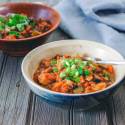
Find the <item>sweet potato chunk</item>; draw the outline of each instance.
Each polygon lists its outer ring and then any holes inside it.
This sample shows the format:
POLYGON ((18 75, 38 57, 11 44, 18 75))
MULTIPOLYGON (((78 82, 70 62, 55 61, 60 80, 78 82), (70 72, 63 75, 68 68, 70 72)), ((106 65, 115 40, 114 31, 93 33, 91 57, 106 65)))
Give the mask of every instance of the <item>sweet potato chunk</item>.
POLYGON ((101 82, 97 84, 96 84, 94 88, 93 89, 97 91, 100 90, 102 90, 106 88, 106 83, 105 82, 101 82))
POLYGON ((68 92, 69 88, 68 84, 67 84, 63 82, 57 82, 57 84, 56 82, 52 88, 53 91, 64 93, 68 92))
POLYGON ((55 81, 56 79, 55 75, 54 74, 46 73, 41 73, 38 77, 38 79, 39 83, 43 85, 47 85, 55 81))

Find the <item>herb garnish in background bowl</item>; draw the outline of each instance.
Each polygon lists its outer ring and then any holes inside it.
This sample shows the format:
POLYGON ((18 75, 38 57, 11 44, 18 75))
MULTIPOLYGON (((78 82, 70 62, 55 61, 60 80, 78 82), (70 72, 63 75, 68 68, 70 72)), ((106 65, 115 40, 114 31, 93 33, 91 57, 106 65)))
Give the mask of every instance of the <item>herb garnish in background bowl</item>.
POLYGON ((26 38, 39 35, 51 29, 52 25, 48 20, 41 19, 41 18, 37 20, 33 19, 34 18, 31 18, 24 14, 20 14, 12 13, 14 14, 10 14, 6 16, 0 16, 0 27, 1 39, 17 39, 26 38))

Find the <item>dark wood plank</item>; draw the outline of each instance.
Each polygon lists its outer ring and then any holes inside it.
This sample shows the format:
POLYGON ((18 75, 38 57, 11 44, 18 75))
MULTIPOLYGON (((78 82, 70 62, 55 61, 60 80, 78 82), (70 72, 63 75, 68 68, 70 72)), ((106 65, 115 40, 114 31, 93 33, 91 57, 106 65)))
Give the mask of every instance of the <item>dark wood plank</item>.
POLYGON ((101 104, 100 104, 93 108, 91 108, 87 110, 83 110, 82 108, 78 108, 78 109, 73 107, 72 110, 72 114, 71 112, 72 121, 73 125, 108 125, 108 120, 106 111, 106 107, 103 103, 101 104))
POLYGON ((1 79, 3 75, 4 71, 4 69, 6 57, 0 50, 0 87, 1 85, 1 79))
POLYGON ((36 97, 35 107, 33 120, 32 123, 34 125, 69 125, 69 111, 70 107, 63 108, 56 105, 50 104, 44 101, 39 97, 36 97))
POLYGON ((22 59, 21 58, 9 57, 5 57, 7 58, 5 62, 4 72, 1 79, 0 94, 0 125, 24 125, 26 121, 26 117, 28 106, 30 91, 26 85, 26 84, 23 78, 22 77, 20 68, 20 64, 22 59))
POLYGON ((122 85, 114 95, 113 98, 110 99, 109 102, 110 100, 109 104, 111 111, 110 116, 113 118, 111 118, 114 125, 124 125, 125 123, 125 85, 122 85))
POLYGON ((125 85, 124 85, 120 87, 113 96, 111 96, 104 101, 104 102, 97 106, 91 109, 84 111, 80 111, 78 108, 78 110, 73 107, 72 110, 73 108, 73 115, 71 116, 73 120, 74 121, 72 121, 74 125, 78 125, 76 124, 83 125, 95 124, 98 125, 124 125, 125 123, 125 104, 124 99, 125 101, 125 95, 124 93, 125 89, 125 85))

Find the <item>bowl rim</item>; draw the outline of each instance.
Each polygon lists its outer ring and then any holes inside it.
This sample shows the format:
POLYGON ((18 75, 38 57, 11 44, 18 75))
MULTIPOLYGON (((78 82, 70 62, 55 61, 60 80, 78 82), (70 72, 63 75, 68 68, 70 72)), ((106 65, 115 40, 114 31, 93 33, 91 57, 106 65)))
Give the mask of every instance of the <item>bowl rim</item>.
POLYGON ((55 24, 56 25, 53 25, 51 29, 46 32, 43 33, 39 35, 26 38, 12 40, 2 39, 0 39, 0 41, 6 42, 7 44, 7 42, 11 43, 9 42, 14 43, 12 42, 16 43, 14 42, 20 42, 29 40, 33 40, 44 36, 51 33, 52 32, 58 27, 61 21, 61 18, 59 12, 52 7, 51 7, 48 5, 44 4, 41 2, 42 3, 36 2, 16 2, 18 3, 12 2, 6 2, 8 3, 4 3, 0 4, 0 7, 11 5, 15 5, 15 6, 20 4, 31 5, 38 5, 42 7, 44 7, 48 10, 49 10, 53 11, 56 15, 57 16, 57 20, 55 24))
POLYGON ((69 39, 67 40, 63 40, 55 41, 48 43, 45 44, 35 48, 28 53, 24 58, 21 65, 21 69, 23 76, 25 79, 27 83, 27 84, 31 85, 30 84, 34 87, 40 90, 41 91, 42 91, 46 92, 50 94, 62 96, 73 97, 79 97, 84 96, 95 95, 106 92, 106 91, 110 90, 119 85, 124 78, 125 76, 125 71, 123 75, 119 80, 120 81, 118 81, 114 83, 110 86, 103 90, 100 90, 95 92, 89 93, 75 94, 61 93, 50 90, 43 87, 39 85, 35 82, 30 80, 25 73, 24 69, 23 68, 25 64, 25 60, 26 61, 28 56, 32 55, 33 52, 42 47, 47 46, 51 46, 52 48, 53 43, 55 44, 59 44, 63 42, 69 42, 71 43, 77 41, 77 43, 80 42, 85 42, 91 44, 91 43, 93 44, 97 44, 95 45, 101 46, 105 48, 109 49, 114 52, 120 56, 123 61, 124 59, 124 58, 117 50, 113 49, 113 48, 101 43, 99 43, 95 41, 85 40, 73 39, 69 39))

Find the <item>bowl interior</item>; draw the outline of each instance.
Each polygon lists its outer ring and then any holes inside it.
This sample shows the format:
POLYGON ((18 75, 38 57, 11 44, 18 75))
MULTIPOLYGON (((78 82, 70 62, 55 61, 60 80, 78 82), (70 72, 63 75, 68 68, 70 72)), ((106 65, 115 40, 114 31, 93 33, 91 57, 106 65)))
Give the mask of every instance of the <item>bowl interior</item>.
POLYGON ((21 13, 25 14, 30 17, 37 19, 41 18, 49 20, 51 22, 53 26, 59 21, 59 18, 57 12, 53 9, 44 5, 35 3, 8 3, 4 4, 1 4, 0 7, 0 15, 6 15, 10 13, 21 13))
MULTIPOLYGON (((30 80, 32 83, 30 84, 37 84, 32 80, 33 74, 38 66, 38 65, 42 58, 51 57, 55 56, 57 54, 65 54, 74 55, 78 54, 82 55, 84 54, 88 54, 89 56, 96 57, 106 60, 124 60, 122 56, 116 51, 113 49, 102 44, 101 44, 94 42, 87 41, 81 40, 61 40, 63 41, 59 41, 46 44, 35 49, 30 52, 24 59, 22 65, 22 71, 25 78, 30 80)), ((116 85, 117 84, 122 80, 125 75, 125 66, 121 65, 116 65, 118 66, 114 66, 116 74, 116 81, 113 85, 108 87, 109 88, 116 85)))

